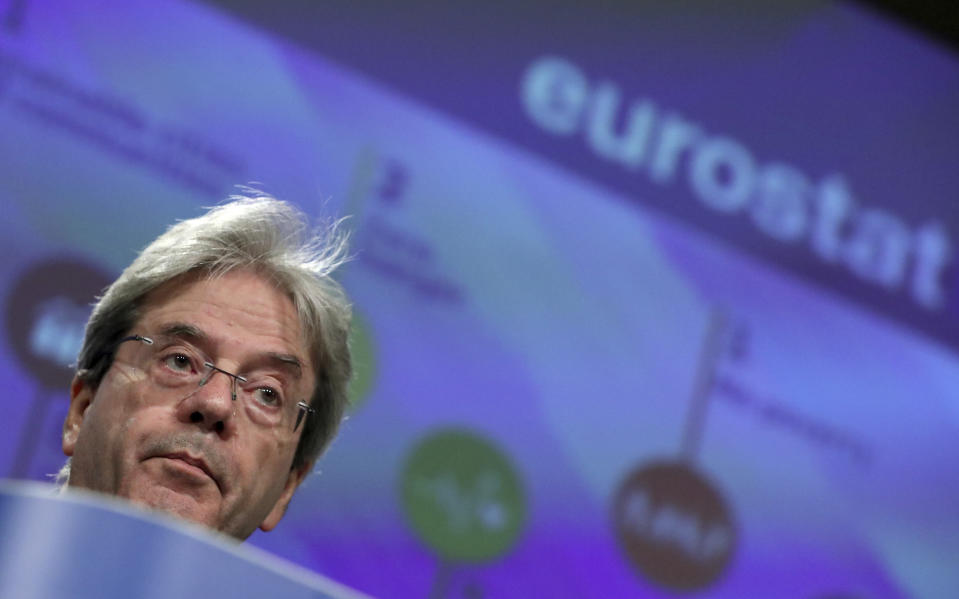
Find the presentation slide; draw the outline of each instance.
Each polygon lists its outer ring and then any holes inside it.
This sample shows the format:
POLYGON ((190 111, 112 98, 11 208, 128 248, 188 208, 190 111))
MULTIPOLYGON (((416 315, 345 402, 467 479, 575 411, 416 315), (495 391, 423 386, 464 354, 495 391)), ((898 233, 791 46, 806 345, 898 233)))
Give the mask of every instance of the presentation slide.
POLYGON ((247 185, 292 202, 316 219, 347 217, 353 258, 338 275, 354 302, 354 377, 348 420, 275 532, 254 534, 249 543, 371 596, 412 598, 657 597, 842 599, 953 598, 959 596, 959 203, 959 55, 856 3, 784 2, 747 10, 704 3, 643 3, 635 7, 440 7, 403 10, 404 3, 281 4, 126 0, 67 3, 0 1, 0 377, 4 382, 0 477, 50 481, 63 463, 60 438, 73 366, 93 300, 146 245, 178 219, 194 217, 247 185))

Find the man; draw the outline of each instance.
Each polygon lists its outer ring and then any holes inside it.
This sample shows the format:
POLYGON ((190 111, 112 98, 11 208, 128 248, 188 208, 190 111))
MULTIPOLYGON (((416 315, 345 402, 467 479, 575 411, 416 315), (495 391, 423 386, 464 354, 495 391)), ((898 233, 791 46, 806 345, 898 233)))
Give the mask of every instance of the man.
POLYGON ((87 325, 62 436, 63 452, 70 457, 60 476, 67 485, 119 496, 146 507, 161 510, 244 540, 258 527, 268 532, 280 521, 292 496, 336 432, 344 410, 351 367, 348 340, 351 311, 346 296, 330 275, 343 259, 345 240, 334 228, 311 233, 302 214, 289 205, 258 193, 213 208, 203 216, 177 223, 147 247, 98 300, 87 325))

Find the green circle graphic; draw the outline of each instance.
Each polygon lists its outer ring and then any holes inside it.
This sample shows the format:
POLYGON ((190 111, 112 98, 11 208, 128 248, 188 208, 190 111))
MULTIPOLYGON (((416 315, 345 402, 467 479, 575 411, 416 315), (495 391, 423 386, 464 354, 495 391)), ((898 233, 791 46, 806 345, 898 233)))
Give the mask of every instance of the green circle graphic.
POLYGON ((402 478, 402 499, 407 517, 418 536, 444 559, 463 562, 481 562, 491 560, 507 552, 515 542, 525 520, 525 499, 520 480, 508 458, 488 441, 470 432, 459 429, 448 429, 430 435, 419 442, 408 456, 402 478))
POLYGON ((370 328, 365 318, 354 310, 353 321, 350 336, 350 344, 353 368, 353 374, 348 387, 349 409, 354 412, 367 398, 372 390, 377 366, 376 355, 370 328))

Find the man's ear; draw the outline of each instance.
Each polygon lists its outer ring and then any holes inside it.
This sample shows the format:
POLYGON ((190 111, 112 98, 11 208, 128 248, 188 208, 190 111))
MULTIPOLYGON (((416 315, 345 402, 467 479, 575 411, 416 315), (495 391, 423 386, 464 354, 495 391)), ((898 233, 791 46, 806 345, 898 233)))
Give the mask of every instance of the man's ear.
POLYGON ((313 463, 311 462, 296 469, 290 471, 282 493, 271 511, 260 525, 260 529, 266 532, 271 531, 279 522, 285 514, 289 503, 295 491, 312 469, 313 463))
POLYGON ((92 386, 75 375, 70 386, 70 405, 63 425, 62 440, 62 448, 65 455, 72 456, 85 414, 94 397, 94 390, 92 386))

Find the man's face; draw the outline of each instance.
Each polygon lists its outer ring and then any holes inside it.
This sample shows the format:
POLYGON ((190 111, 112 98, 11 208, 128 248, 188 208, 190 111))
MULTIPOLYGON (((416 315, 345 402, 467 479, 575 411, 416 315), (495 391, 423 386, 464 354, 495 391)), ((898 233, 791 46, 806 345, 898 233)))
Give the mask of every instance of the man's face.
MULTIPOLYGON (((136 354, 144 351, 142 342, 128 341, 118 346, 113 364, 96 390, 76 379, 71 390, 71 405, 64 425, 63 450, 72 457, 70 485, 121 496, 141 505, 163 510, 244 540, 258 527, 268 531, 276 525, 309 466, 291 472, 291 464, 302 428, 264 426, 240 400, 231 400, 232 378, 218 372, 192 394, 157 386, 138 364, 136 354)), ((315 386, 312 368, 295 307, 288 297, 253 272, 237 271, 212 280, 194 277, 176 279, 149 294, 131 334, 158 336, 164 331, 190 331, 187 340, 220 368, 241 375, 254 369, 282 379, 289 391, 286 402, 308 401, 315 386)))

